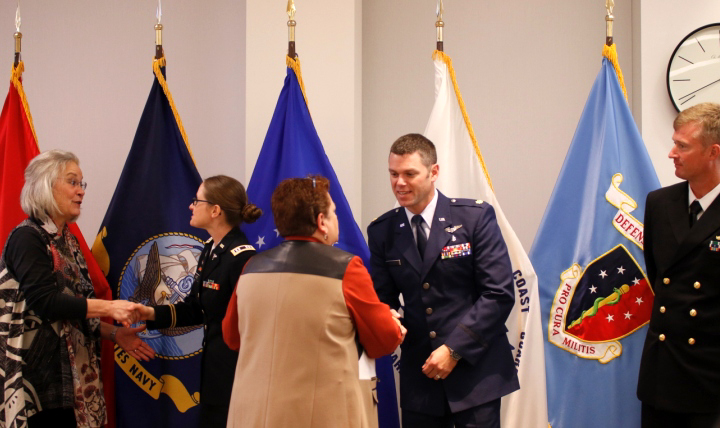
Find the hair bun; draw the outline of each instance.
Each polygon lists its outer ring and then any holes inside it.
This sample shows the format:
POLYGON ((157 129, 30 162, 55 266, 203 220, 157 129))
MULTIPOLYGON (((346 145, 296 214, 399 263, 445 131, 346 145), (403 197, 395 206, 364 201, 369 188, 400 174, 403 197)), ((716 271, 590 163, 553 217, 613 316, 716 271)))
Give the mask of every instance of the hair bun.
POLYGON ((244 223, 252 223, 256 221, 262 214, 262 210, 255 205, 251 203, 247 203, 242 210, 242 215, 244 223))

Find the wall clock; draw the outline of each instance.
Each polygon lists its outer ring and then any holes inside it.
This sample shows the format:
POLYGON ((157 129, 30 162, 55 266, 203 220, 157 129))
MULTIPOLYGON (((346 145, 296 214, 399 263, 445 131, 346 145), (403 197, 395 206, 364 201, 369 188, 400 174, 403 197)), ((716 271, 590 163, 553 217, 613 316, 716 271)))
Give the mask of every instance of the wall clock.
POLYGON ((699 103, 706 102, 713 102, 720 103, 720 23, 713 23, 699 28, 690 33, 678 44, 669 61, 667 72, 667 86, 670 97, 676 109, 680 111, 699 103))

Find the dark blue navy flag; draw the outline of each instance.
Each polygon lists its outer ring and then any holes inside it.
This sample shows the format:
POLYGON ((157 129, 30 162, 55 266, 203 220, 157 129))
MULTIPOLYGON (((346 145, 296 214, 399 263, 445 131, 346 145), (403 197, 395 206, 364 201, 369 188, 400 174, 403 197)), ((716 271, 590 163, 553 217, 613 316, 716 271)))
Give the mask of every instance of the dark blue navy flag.
MULTIPOLYGON (((164 78, 165 62, 164 58, 154 61, 155 79, 123 170, 92 250, 100 263, 117 298, 153 305, 169 304, 181 301, 190 291, 206 232, 189 226, 190 214, 188 207, 202 181, 189 150, 183 127, 164 78)), ((199 408, 200 364, 203 329, 197 326, 192 328, 175 328, 143 333, 143 338, 158 354, 152 362, 140 362, 115 346, 117 426, 131 428, 173 426, 198 427, 199 408)))
MULTIPOLYGON (((340 234, 337 246, 362 258, 364 265, 369 266, 369 250, 362 234, 354 218, 336 175, 329 161, 312 121, 298 77, 295 70, 299 73, 299 63, 288 58, 287 74, 265 139, 248 187, 249 200, 261 208, 267 215, 263 215, 257 222, 243 226, 248 238, 258 251, 263 251, 278 245, 283 239, 277 232, 271 212, 271 194, 282 180, 293 177, 304 177, 310 174, 318 174, 326 177, 330 182, 330 194, 336 205, 340 234)), ((378 385, 380 428, 394 428, 399 426, 395 386, 390 357, 384 357, 376 360, 377 374, 380 378, 378 385)))
POLYGON ((552 428, 640 427, 640 403, 636 396, 639 364, 654 296, 644 272, 642 221, 648 192, 659 187, 659 182, 626 100, 614 45, 604 47, 602 65, 589 96, 530 253, 530 258, 538 276, 542 317, 547 326, 544 337, 549 342, 545 347, 549 421, 552 428))

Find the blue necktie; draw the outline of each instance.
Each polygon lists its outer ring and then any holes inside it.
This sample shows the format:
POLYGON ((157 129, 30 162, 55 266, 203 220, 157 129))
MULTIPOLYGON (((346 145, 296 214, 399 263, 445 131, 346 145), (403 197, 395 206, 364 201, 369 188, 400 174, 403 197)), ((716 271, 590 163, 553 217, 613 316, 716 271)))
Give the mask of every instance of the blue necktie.
POLYGON ((411 221, 415 225, 416 231, 416 238, 417 246, 421 259, 423 258, 426 246, 427 240, 426 232, 422 226, 424 222, 423 216, 419 215, 414 215, 411 221))

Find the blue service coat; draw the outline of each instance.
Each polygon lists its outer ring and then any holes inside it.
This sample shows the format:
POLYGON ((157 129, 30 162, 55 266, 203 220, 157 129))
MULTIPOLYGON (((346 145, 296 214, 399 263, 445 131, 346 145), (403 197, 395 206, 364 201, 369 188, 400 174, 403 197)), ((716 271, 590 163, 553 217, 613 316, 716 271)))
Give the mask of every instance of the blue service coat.
POLYGON ((404 325, 409 330, 401 347, 400 376, 401 407, 405 410, 439 416, 444 414, 447 401, 453 413, 494 400, 520 388, 505 325, 514 303, 514 288, 511 265, 506 246, 497 223, 494 210, 488 203, 469 199, 449 199, 439 192, 424 257, 420 258, 409 221, 403 208, 393 209, 375 220, 367 227, 371 257, 371 274, 379 299, 396 309, 400 307, 399 295, 404 296, 404 325), (432 352, 444 343, 463 357, 447 378, 439 381, 426 377, 420 369, 432 352))

